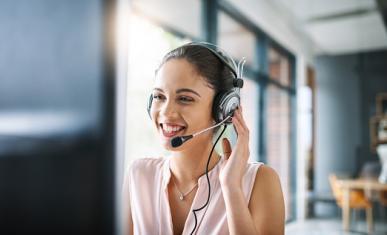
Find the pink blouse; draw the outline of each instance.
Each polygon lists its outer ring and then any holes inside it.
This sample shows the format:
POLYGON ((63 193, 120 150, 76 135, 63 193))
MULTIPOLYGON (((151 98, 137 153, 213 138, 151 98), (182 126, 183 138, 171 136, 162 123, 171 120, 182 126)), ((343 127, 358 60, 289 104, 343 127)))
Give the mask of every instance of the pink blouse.
MULTIPOLYGON (((130 212, 132 217, 134 234, 143 234, 147 235, 160 234, 173 234, 173 227, 171 214, 168 197, 168 191, 167 186, 171 177, 170 166, 170 158, 143 158, 135 161, 128 170, 125 177, 126 187, 124 190, 129 190, 129 201, 131 209, 130 212)), ((209 204, 203 210, 196 212, 197 218, 197 227, 194 234, 229 234, 227 221, 226 210, 218 176, 223 159, 222 157, 215 167, 208 173, 211 184, 211 194, 209 204)), ((243 178, 243 191, 247 201, 249 201, 258 168, 263 164, 255 161, 247 165, 245 174, 243 178)), ((202 206, 206 202, 208 195, 208 186, 205 174, 199 178, 197 192, 192 202, 191 211, 202 206)), ((194 226, 195 221, 193 213, 190 212, 186 220, 182 234, 190 234, 194 226)))

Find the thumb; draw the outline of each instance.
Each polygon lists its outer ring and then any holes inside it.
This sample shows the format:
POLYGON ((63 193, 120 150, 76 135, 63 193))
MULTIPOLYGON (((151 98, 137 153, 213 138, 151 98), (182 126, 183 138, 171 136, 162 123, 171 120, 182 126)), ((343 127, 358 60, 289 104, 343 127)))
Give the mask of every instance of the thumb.
POLYGON ((228 159, 231 154, 232 151, 230 142, 229 142, 227 138, 223 138, 222 141, 223 153, 226 160, 228 159))

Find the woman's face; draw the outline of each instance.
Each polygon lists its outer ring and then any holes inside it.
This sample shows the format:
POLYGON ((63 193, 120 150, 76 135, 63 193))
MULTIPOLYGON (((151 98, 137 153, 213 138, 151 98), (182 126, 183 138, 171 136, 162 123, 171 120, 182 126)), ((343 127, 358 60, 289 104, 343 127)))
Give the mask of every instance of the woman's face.
POLYGON ((171 59, 165 63, 159 70, 156 76, 155 87, 152 92, 153 98, 151 113, 152 119, 156 128, 164 148, 168 150, 181 150, 184 148, 198 147, 201 143, 210 141, 212 137, 212 132, 204 133, 196 137, 177 148, 171 147, 170 140, 174 137, 192 134, 213 125, 214 121, 211 115, 213 99, 215 94, 214 90, 210 88, 204 78, 197 73, 194 66, 189 63, 186 59, 171 59))

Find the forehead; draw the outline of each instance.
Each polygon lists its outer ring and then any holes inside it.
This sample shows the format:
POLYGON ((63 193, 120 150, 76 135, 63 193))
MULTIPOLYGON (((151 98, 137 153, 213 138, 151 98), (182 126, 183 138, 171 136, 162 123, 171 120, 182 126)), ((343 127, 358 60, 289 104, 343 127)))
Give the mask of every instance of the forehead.
POLYGON ((173 90, 181 88, 188 88, 197 90, 203 92, 214 92, 212 88, 210 88, 206 80, 196 71, 195 67, 191 64, 185 59, 172 59, 163 64, 163 65, 159 70, 156 76, 155 86, 164 90, 173 90))

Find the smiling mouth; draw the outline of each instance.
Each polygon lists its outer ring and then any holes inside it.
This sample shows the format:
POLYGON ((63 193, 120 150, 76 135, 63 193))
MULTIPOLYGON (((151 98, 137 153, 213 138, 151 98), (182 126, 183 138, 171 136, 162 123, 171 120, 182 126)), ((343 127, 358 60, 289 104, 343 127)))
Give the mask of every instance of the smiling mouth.
POLYGON ((161 129, 164 136, 165 137, 169 138, 175 136, 179 133, 183 131, 183 130, 187 128, 183 126, 172 125, 164 124, 160 124, 161 129))

